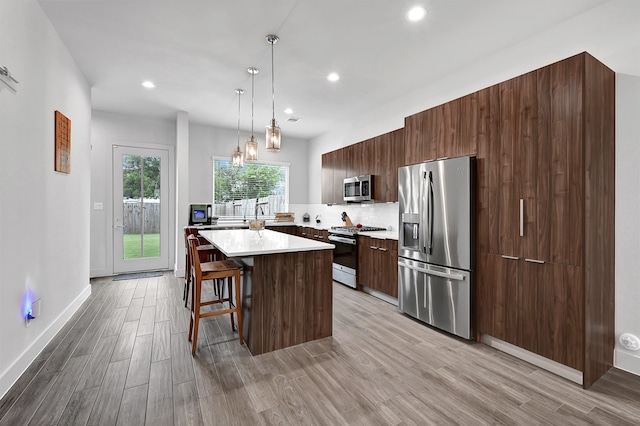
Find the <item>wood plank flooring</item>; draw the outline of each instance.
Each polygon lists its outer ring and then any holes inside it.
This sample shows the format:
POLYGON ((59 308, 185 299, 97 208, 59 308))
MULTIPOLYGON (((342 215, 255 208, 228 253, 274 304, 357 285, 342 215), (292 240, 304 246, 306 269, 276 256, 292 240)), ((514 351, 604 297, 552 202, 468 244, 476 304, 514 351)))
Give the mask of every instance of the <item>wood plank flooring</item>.
POLYGON ((508 425, 640 425, 640 377, 613 369, 588 391, 559 377, 486 346, 457 339, 424 326, 399 313, 394 306, 334 282, 334 336, 254 357, 239 344, 227 315, 202 319, 197 355, 192 356, 187 338, 188 312, 182 300, 182 281, 169 272, 161 277, 115 282, 108 278, 92 280, 92 295, 0 401, 0 426, 11 425, 345 425, 503 424, 508 425))

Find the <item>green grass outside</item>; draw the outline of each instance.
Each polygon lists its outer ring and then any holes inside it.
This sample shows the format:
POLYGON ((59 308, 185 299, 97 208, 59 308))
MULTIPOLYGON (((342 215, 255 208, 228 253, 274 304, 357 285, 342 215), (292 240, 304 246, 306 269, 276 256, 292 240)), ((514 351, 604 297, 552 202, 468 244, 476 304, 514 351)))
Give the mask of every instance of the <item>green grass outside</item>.
MULTIPOLYGON (((124 259, 141 258, 141 241, 140 234, 128 234, 123 236, 124 252, 124 259)), ((160 233, 154 234, 144 234, 144 257, 160 257, 160 233)))

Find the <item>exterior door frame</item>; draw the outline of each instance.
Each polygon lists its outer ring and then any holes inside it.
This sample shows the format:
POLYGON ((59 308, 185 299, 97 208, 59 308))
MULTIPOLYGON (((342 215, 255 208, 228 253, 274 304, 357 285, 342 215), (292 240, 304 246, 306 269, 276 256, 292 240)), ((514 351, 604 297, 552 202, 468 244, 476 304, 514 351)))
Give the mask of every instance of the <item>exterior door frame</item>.
POLYGON ((172 213, 170 196, 171 156, 171 147, 154 145, 150 146, 127 146, 113 144, 112 149, 112 215, 111 219, 113 268, 114 273, 132 272, 136 271, 169 269, 170 259, 170 250, 173 238, 170 229, 171 220, 170 216, 172 213), (131 259, 123 259, 122 252, 122 224, 117 222, 122 215, 122 160, 122 154, 161 157, 161 193, 160 197, 161 203, 160 238, 160 256, 156 257, 131 259))

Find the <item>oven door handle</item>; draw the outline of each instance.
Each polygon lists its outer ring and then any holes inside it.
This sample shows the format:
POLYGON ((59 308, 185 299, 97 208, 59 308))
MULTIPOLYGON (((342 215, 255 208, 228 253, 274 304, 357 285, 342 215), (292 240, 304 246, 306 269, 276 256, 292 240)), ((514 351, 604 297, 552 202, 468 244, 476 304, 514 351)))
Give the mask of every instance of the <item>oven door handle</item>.
POLYGON ((354 239, 349 238, 341 237, 331 235, 327 238, 331 241, 339 242, 352 245, 356 245, 356 240, 354 239))

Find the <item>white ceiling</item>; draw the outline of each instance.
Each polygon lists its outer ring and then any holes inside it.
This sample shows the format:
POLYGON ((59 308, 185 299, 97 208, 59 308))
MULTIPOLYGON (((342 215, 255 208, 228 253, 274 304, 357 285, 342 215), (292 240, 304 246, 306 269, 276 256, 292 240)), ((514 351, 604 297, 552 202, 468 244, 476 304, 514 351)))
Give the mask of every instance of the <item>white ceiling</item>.
POLYGON ((255 80, 255 129, 260 135, 271 116, 271 46, 264 40, 267 34, 277 34, 281 41, 275 45, 275 113, 284 135, 311 138, 331 130, 350 117, 374 106, 390 102, 463 68, 554 28, 565 26, 570 30, 584 16, 602 39, 624 35, 625 40, 616 44, 622 51, 609 51, 607 64, 616 71, 640 75, 640 9, 637 0, 345 0, 212 0, 205 1, 130 0, 39 0, 40 4, 92 87, 93 109, 173 119, 178 111, 188 111, 190 121, 235 129, 238 121, 236 88, 243 88, 241 126, 245 130, 250 129, 251 78, 245 68, 255 66, 261 69, 255 80), (425 5, 429 14, 423 22, 411 23, 405 19, 406 11, 415 4, 425 5), (285 107, 291 107, 300 121, 292 123, 286 121, 285 107), (337 83, 327 82, 326 75, 334 70, 342 76, 337 83), (140 83, 147 79, 154 81, 158 88, 151 90, 141 88, 140 83), (604 22, 592 23, 595 9, 604 22), (621 19, 619 9, 630 11, 621 19), (613 7, 618 13, 606 15, 613 7))

